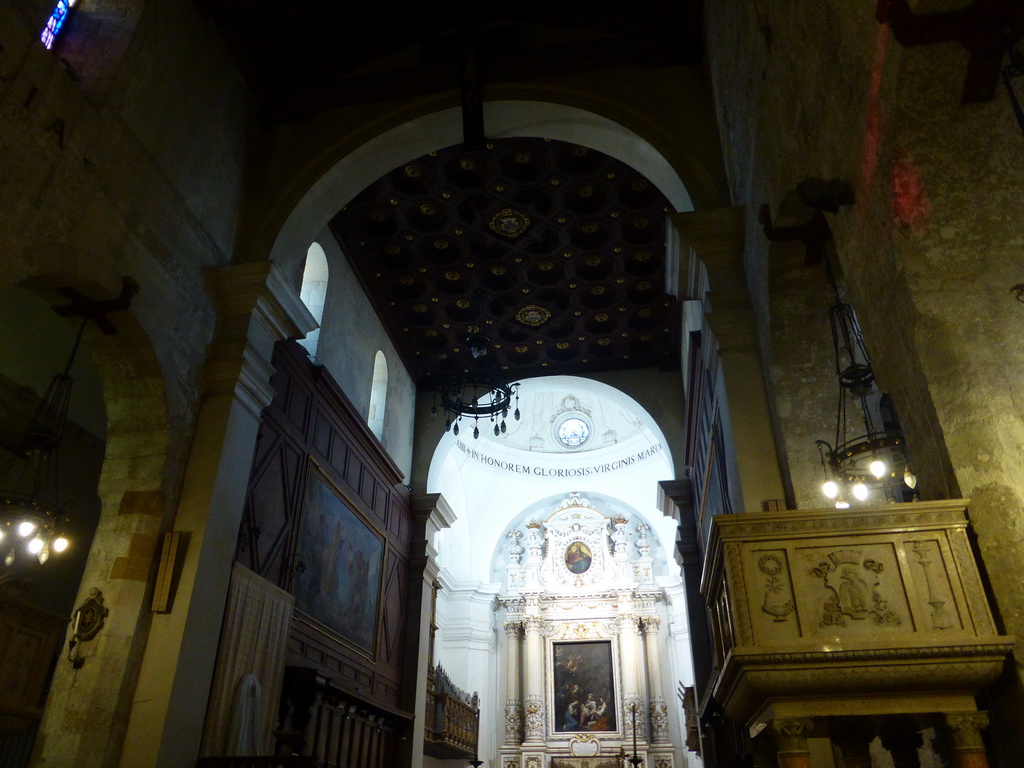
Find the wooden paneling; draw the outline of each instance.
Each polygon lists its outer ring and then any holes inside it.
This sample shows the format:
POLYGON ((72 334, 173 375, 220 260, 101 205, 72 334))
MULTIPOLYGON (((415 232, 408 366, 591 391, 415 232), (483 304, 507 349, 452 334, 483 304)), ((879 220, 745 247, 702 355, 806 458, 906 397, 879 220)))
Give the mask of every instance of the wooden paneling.
POLYGON ((385 534, 384 575, 375 646, 370 654, 355 650, 340 640, 299 621, 294 621, 288 646, 288 664, 314 668, 330 678, 334 686, 386 707, 397 708, 400 698, 407 595, 409 539, 411 524, 408 490, 400 483, 403 476, 327 371, 313 364, 296 342, 280 342, 275 351, 272 384, 278 396, 265 411, 251 472, 246 507, 238 541, 237 558, 261 576, 287 590, 293 590, 295 567, 303 567, 296 552, 309 467, 314 464, 385 534))

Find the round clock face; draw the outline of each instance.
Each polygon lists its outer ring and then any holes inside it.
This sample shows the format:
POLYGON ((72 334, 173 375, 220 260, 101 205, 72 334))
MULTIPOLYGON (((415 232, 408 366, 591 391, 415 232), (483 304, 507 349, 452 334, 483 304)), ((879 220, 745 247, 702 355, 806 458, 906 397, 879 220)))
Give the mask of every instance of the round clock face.
POLYGON ((573 448, 578 447, 584 443, 588 439, 590 432, 589 424, 577 417, 572 417, 563 421, 559 426, 557 432, 558 439, 566 446, 573 448))

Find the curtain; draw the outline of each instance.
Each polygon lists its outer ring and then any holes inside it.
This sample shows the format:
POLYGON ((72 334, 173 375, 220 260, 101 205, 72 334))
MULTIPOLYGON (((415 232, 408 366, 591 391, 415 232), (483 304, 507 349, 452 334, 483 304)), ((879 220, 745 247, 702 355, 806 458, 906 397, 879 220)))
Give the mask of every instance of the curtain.
POLYGON ((286 646, 294 605, 294 597, 236 562, 232 574, 209 703, 201 751, 201 756, 230 756, 238 754, 272 754, 273 732, 282 684, 286 646))

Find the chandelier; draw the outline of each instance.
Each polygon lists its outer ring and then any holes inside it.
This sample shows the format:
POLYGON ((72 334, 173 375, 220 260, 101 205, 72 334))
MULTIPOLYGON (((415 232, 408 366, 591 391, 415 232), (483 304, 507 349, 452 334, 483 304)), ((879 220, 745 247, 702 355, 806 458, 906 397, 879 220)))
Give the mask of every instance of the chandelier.
POLYGON ((59 451, 65 428, 73 383, 71 373, 86 325, 91 319, 105 334, 115 333, 116 329, 106 317, 108 311, 127 309, 139 287, 131 277, 125 277, 118 297, 108 300, 90 299, 69 288, 59 289, 71 302, 54 308, 58 315, 82 317, 68 360, 62 371, 54 375, 27 428, 11 445, 4 445, 10 455, 0 463, 0 556, 5 567, 34 559, 44 565, 53 553, 58 555, 68 549, 70 541, 67 535, 68 505, 62 502, 59 483, 59 451))
POLYGON ((58 468, 58 451, 65 427, 73 382, 70 374, 86 323, 86 319, 81 323, 69 357, 63 371, 54 375, 44 396, 34 412, 28 428, 9 456, 0 467, 0 552, 4 552, 3 560, 4 566, 12 566, 19 558, 34 557, 42 565, 52 555, 65 551, 70 543, 62 528, 68 521, 66 509, 60 502, 58 468))
MULTIPOLYGON (((482 367, 483 358, 488 356, 490 340, 482 331, 481 326, 470 326, 464 343, 477 367, 474 372, 469 369, 442 382, 436 390, 431 415, 436 418, 439 414, 438 401, 445 415, 445 432, 452 431, 457 437, 460 432, 460 423, 465 419, 473 419, 473 438, 478 439, 480 434, 479 423, 481 419, 489 420, 494 435, 499 436, 507 431, 506 420, 514 404, 513 416, 516 421, 520 420, 521 414, 519 407, 518 382, 510 382, 491 368, 482 367)), ((476 296, 481 305, 484 293, 481 289, 477 289, 476 296)))
POLYGON ((889 502, 909 500, 918 481, 909 468, 904 438, 889 396, 878 391, 861 331, 852 307, 841 299, 831 268, 826 258, 826 269, 833 297, 829 313, 835 363, 835 373, 839 386, 834 441, 816 440, 825 477, 821 490, 840 509, 849 508, 851 499, 862 501, 881 495, 889 502))

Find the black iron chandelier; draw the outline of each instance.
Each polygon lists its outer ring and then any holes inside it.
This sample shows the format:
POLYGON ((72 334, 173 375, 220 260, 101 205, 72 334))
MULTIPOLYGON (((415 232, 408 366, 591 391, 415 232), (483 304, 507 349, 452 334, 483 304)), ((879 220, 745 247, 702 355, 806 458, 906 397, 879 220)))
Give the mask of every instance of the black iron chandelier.
POLYGON ((58 451, 65 427, 73 382, 70 372, 75 360, 87 319, 81 323, 69 357, 63 371, 54 375, 43 398, 35 410, 28 428, 0 469, 0 548, 5 566, 11 566, 21 557, 32 556, 42 565, 52 555, 64 552, 71 544, 62 527, 68 522, 66 506, 61 504, 58 471, 58 451))
MULTIPOLYGON (((437 388, 431 414, 435 418, 439 415, 438 402, 445 415, 445 432, 451 431, 458 437, 463 419, 473 419, 473 439, 479 438, 480 432, 479 423, 481 419, 489 421, 494 435, 499 436, 507 431, 506 420, 511 409, 516 422, 521 418, 518 393, 519 383, 509 381, 493 369, 480 366, 475 372, 469 369, 442 382, 437 388)), ((481 361, 489 354, 490 338, 483 333, 481 326, 473 325, 468 328, 468 334, 464 341, 473 361, 481 361)), ((484 293, 480 288, 474 293, 482 308, 484 293)))
POLYGON ((909 468, 905 441, 889 397, 878 390, 861 331, 852 307, 841 299, 831 268, 826 258, 826 270, 833 296, 829 314, 835 362, 835 373, 839 386, 834 442, 816 440, 825 477, 821 490, 840 509, 849 508, 851 499, 863 502, 883 494, 885 502, 907 501, 918 481, 909 468))
POLYGON ((68 536, 69 508, 61 493, 59 471, 59 454, 67 419, 73 383, 71 373, 86 325, 91 321, 105 334, 116 334, 116 329, 106 315, 111 311, 128 309, 139 286, 131 277, 124 277, 119 296, 106 300, 89 299, 70 287, 58 289, 70 302, 52 309, 61 316, 82 318, 64 370, 53 376, 25 431, 9 444, 3 444, 10 455, 0 463, 0 554, 6 567, 34 558, 42 565, 54 554, 65 552, 71 544, 68 536))

